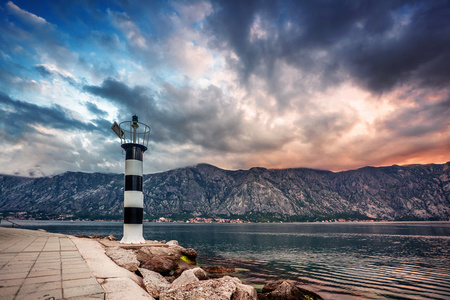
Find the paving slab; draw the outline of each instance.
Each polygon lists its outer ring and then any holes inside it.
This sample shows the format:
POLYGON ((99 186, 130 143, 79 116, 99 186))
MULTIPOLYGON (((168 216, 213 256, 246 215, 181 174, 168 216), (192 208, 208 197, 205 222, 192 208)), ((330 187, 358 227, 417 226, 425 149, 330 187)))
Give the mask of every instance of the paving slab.
POLYGON ((23 229, 0 227, 0 299, 4 300, 41 299, 106 299, 105 292, 75 245, 70 236, 23 229))
MULTIPOLYGON (((131 272, 119 266, 108 257, 105 253, 104 244, 100 244, 97 240, 82 238, 71 237, 72 240, 77 247, 80 253, 105 291, 107 300, 120 300, 124 299, 143 300, 150 300, 154 299, 144 290, 143 285, 142 278, 131 272)), ((118 243, 106 244, 115 246, 118 243)))

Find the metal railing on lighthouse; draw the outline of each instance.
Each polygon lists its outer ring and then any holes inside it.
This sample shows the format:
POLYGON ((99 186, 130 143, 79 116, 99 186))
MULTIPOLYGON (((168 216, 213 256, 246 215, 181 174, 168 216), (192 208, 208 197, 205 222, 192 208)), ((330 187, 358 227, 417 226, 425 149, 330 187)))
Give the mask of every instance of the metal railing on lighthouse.
POLYGON ((148 146, 150 133, 151 131, 150 127, 144 123, 138 122, 138 118, 135 114, 132 118, 132 121, 124 121, 119 124, 118 125, 115 121, 111 128, 118 136, 121 140, 121 144, 133 143, 142 145, 147 148, 148 146))
POLYGON ((148 148, 149 136, 151 130, 149 126, 138 121, 138 117, 134 115, 131 121, 125 121, 118 124, 115 121, 111 128, 121 140, 121 146, 125 151, 125 173, 124 206, 124 214, 123 237, 120 243, 129 244, 142 244, 146 242, 143 236, 143 195, 143 154, 148 148))

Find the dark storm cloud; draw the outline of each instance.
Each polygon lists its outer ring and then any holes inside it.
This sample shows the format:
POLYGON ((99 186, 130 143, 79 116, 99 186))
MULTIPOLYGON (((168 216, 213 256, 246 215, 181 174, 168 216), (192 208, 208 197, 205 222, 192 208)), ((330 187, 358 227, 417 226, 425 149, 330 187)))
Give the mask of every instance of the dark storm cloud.
MULTIPOLYGON (((141 121, 147 120, 153 129, 152 134, 152 138, 159 142, 170 141, 175 141, 183 143, 189 140, 199 139, 198 134, 205 131, 198 127, 202 124, 208 126, 213 124, 208 123, 214 114, 214 108, 205 106, 200 110, 194 110, 188 105, 191 91, 187 87, 178 90, 169 84, 165 84, 164 99, 164 103, 157 103, 156 97, 159 97, 149 89, 141 86, 129 87, 125 84, 110 78, 103 82, 101 86, 85 86, 85 91, 111 101, 120 106, 119 118, 128 120, 132 114, 137 114, 141 121)), ((217 124, 221 121, 217 119, 217 124)))
POLYGON ((77 88, 78 84, 72 77, 63 75, 60 73, 56 71, 52 70, 50 70, 43 65, 37 65, 39 66, 35 66, 34 68, 37 73, 44 78, 48 78, 52 79, 56 77, 59 78, 60 78, 68 83, 73 86, 77 88))
POLYGON ((86 124, 71 118, 68 116, 69 112, 65 109, 58 105, 54 105, 51 107, 44 107, 34 104, 22 101, 12 99, 7 95, 0 92, 0 103, 2 108, 0 110, 1 119, 0 123, 1 129, 6 131, 10 136, 18 136, 24 133, 37 131, 32 126, 37 125, 49 128, 68 130, 96 130, 95 126, 90 124, 86 124))
POLYGON ((53 72, 49 70, 44 66, 40 65, 41 66, 36 66, 35 69, 42 77, 49 77, 53 76, 53 72))
POLYGON ((128 87, 127 85, 112 78, 109 78, 104 80, 101 86, 86 85, 83 89, 87 92, 105 99, 119 106, 119 118, 129 119, 131 115, 136 114, 147 117, 151 116, 152 118, 157 120, 161 117, 155 106, 155 101, 150 89, 140 86, 136 86, 133 88, 128 87))
POLYGON ((418 82, 422 85, 445 86, 450 80, 450 0, 436 1, 215 1, 215 13, 209 16, 207 29, 214 35, 213 44, 220 49, 231 47, 240 59, 237 63, 230 58, 230 64, 235 65, 245 81, 252 73, 270 80, 273 75, 272 65, 279 60, 320 77, 329 85, 343 79, 337 73, 344 71, 350 74, 352 78, 362 86, 374 92, 379 93, 390 90, 399 84, 418 82), (257 21, 266 35, 262 38, 249 39, 252 28, 257 21), (324 57, 315 57, 323 51, 324 57))
POLYGON ((109 114, 103 110, 99 109, 97 105, 94 103, 90 102, 86 102, 85 105, 88 110, 95 115, 99 116, 100 117, 105 117, 109 114))
POLYGON ((111 101, 119 105, 121 111, 118 117, 128 121, 132 114, 137 114, 142 122, 147 123, 152 127, 152 140, 159 142, 174 142, 178 144, 184 144, 188 141, 214 151, 227 152, 261 151, 279 149, 290 140, 281 134, 272 134, 266 131, 263 137, 254 136, 256 133, 244 123, 242 112, 238 110, 233 102, 226 98, 221 89, 212 85, 201 90, 196 90, 188 86, 176 87, 168 83, 164 83, 162 92, 157 94, 144 87, 138 86, 131 88, 123 83, 110 79, 106 79, 101 86, 85 86, 85 91, 111 101))
POLYGON ((439 132, 447 132, 450 128, 450 98, 446 98, 438 101, 430 101, 424 102, 421 106, 417 106, 394 113, 384 120, 380 120, 378 124, 378 129, 394 132, 396 137, 418 137, 439 132))
POLYGON ((304 142, 312 144, 317 148, 328 147, 345 134, 352 129, 358 120, 355 115, 355 113, 349 112, 344 113, 329 113, 327 114, 323 113, 320 115, 307 116, 305 120, 301 120, 300 128, 302 128, 302 134, 301 138, 304 142))
POLYGON ((103 49, 108 51, 112 51, 116 49, 120 49, 121 47, 120 41, 117 35, 115 34, 110 34, 103 32, 94 30, 90 32, 90 37, 94 43, 98 44, 103 49))
POLYGON ((405 25, 397 24, 398 28, 390 27, 391 33, 378 36, 368 36, 349 44, 345 58, 349 69, 353 74, 355 78, 360 78, 362 83, 374 91, 381 92, 392 88, 399 84, 416 84, 420 87, 428 86, 441 88, 447 86, 450 79, 450 22, 450 1, 424 1, 411 6, 405 5, 395 13, 397 18, 405 17, 402 10, 406 11, 409 15, 405 25))

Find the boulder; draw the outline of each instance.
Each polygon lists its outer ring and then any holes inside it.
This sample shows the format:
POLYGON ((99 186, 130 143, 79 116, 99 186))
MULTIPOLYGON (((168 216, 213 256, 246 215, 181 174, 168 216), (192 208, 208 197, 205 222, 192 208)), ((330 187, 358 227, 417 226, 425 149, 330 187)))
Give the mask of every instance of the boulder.
POLYGON ((190 260, 195 262, 197 255, 197 251, 191 248, 183 248, 179 250, 181 251, 180 252, 190 260))
POLYGON ((239 279, 230 276, 226 276, 218 279, 198 281, 180 286, 173 286, 169 289, 165 290, 160 293, 160 300, 205 300, 209 299, 226 300, 257 300, 257 294, 254 288, 243 284, 239 279))
POLYGON ((170 245, 174 245, 178 246, 179 245, 178 241, 174 240, 170 240, 172 241, 169 241, 165 244, 170 245))
POLYGON ((89 238, 90 240, 91 237, 87 235, 83 234, 77 234, 79 235, 75 235, 75 237, 80 238, 89 238))
POLYGON ((166 276, 173 273, 170 271, 175 271, 174 275, 177 277, 181 275, 185 270, 195 268, 195 259, 197 254, 195 250, 191 249, 186 249, 177 245, 172 240, 169 247, 141 247, 137 252, 136 256, 142 267, 162 274, 166 276))
POLYGON ((249 285, 246 285, 239 281, 240 282, 236 282, 236 291, 233 293, 232 298, 234 300, 245 300, 258 299, 258 296, 256 291, 255 288, 249 285))
POLYGON ((175 271, 173 275, 176 277, 179 277, 184 271, 196 268, 198 267, 192 264, 187 263, 181 259, 179 259, 174 262, 178 265, 178 267, 175 271))
POLYGON ((184 256, 189 259, 188 261, 195 264, 195 260, 197 256, 197 252, 193 249, 189 248, 187 249, 180 246, 175 243, 170 241, 167 247, 155 246, 141 247, 138 251, 143 254, 146 254, 152 256, 162 256, 176 258, 180 258, 184 256))
POLYGON ((206 280, 209 278, 208 277, 204 270, 198 267, 195 268, 186 270, 183 272, 181 274, 178 278, 173 281, 173 285, 183 285, 201 280, 206 280))
POLYGON ((185 285, 190 283, 199 281, 199 280, 196 276, 193 271, 193 269, 189 269, 191 270, 185 270, 178 278, 173 281, 172 286, 180 286, 185 285))
POLYGON ((262 292, 258 296, 258 300, 299 300, 303 299, 314 300, 321 300, 322 298, 318 295, 314 293, 298 287, 294 281, 290 280, 276 280, 278 281, 269 282, 263 287, 262 292))
POLYGON ((154 256, 145 251, 142 250, 144 249, 139 249, 139 250, 134 253, 136 253, 136 257, 138 261, 142 264, 149 260, 154 256))
POLYGON ((91 237, 91 238, 96 239, 104 239, 105 237, 101 235, 97 234, 93 234, 91 237))
POLYGON ((203 266, 202 269, 207 272, 210 273, 233 273, 236 271, 235 268, 229 268, 221 266, 203 266))
POLYGON ((136 256, 133 251, 129 251, 118 247, 112 247, 107 249, 106 250, 106 255, 112 259, 116 264, 132 272, 135 272, 138 268, 140 263, 139 262, 136 258, 136 256))
POLYGON ((164 256, 175 257, 179 258, 183 255, 180 250, 179 248, 183 249, 185 248, 178 246, 172 245, 168 247, 151 247, 153 246, 147 247, 143 247, 139 250, 142 252, 148 254, 152 256, 164 256))
POLYGON ((202 269, 198 267, 193 269, 192 270, 192 271, 196 277, 200 280, 205 280, 209 279, 205 271, 202 269))
POLYGON ((105 238, 108 239, 110 241, 117 241, 117 237, 116 239, 113 235, 110 235, 105 238))
POLYGON ((139 268, 139 272, 142 274, 143 278, 143 282, 147 291, 151 296, 155 298, 159 298, 160 296, 161 291, 169 289, 171 285, 163 276, 156 272, 148 270, 143 268, 139 268))
POLYGON ((153 256, 146 260, 145 262, 141 263, 141 267, 150 270, 157 272, 163 275, 168 275, 174 270, 177 268, 177 264, 171 259, 167 257, 159 256, 153 256))

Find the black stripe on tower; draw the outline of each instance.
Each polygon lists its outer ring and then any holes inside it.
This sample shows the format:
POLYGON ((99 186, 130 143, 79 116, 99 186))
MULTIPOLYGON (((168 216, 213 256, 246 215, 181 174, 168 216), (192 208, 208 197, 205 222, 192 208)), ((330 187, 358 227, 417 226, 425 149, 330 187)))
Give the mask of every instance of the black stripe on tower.
POLYGON ((138 175, 125 175, 125 191, 143 191, 143 177, 138 175))
POLYGON ((129 144, 122 144, 122 146, 121 147, 126 150, 126 160, 130 159, 143 161, 143 154, 147 149, 148 148, 144 146, 139 144, 127 143, 129 144))
POLYGON ((129 207, 125 207, 124 210, 124 224, 142 224, 143 222, 143 208, 129 207))

